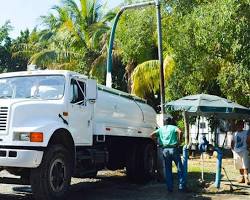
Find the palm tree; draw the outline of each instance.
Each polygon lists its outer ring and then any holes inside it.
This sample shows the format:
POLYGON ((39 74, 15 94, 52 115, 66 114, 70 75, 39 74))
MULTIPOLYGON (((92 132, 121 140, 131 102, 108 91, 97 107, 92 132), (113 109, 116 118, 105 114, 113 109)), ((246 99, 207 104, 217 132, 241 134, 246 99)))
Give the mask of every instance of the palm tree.
MULTIPOLYGON (((138 65, 132 73, 132 93, 142 98, 147 99, 149 104, 150 104, 157 110, 159 110, 159 107, 156 107, 159 105, 160 101, 159 97, 160 83, 159 66, 160 68, 159 61, 157 60, 151 60, 142 63, 138 65)), ((172 74, 174 70, 175 66, 175 62, 171 56, 166 56, 164 62, 164 78, 166 82, 172 74)))
POLYGON ((40 42, 45 43, 46 48, 36 53, 31 57, 30 62, 39 65, 48 65, 52 68, 72 69, 84 72, 88 74, 91 69, 91 65, 95 59, 102 55, 104 48, 105 50, 109 29, 108 22, 114 18, 114 13, 110 12, 105 15, 103 13, 102 5, 97 0, 79 0, 78 4, 73 0, 62 0, 62 6, 55 6, 51 9, 56 13, 52 13, 47 16, 41 16, 42 23, 46 28, 41 31, 40 42))

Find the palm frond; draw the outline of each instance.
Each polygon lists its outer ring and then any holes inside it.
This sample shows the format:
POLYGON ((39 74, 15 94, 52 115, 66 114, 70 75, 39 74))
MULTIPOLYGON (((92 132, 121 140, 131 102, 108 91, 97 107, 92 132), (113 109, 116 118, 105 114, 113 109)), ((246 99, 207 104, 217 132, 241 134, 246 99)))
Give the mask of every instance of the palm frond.
POLYGON ((78 20, 81 21, 83 17, 82 12, 81 14, 82 4, 80 5, 81 7, 80 9, 77 4, 74 0, 63 0, 63 4, 65 8, 68 12, 70 16, 70 17, 72 20, 72 22, 73 20, 76 24, 78 20))
MULTIPOLYGON (((160 84, 159 61, 157 60, 150 60, 138 65, 135 69, 132 74, 132 93, 133 93, 140 97, 145 98, 148 94, 152 93, 154 94, 158 92, 156 91, 159 91, 160 84)), ((169 79, 173 72, 175 67, 175 63, 172 57, 167 55, 164 61, 164 79, 167 80, 169 79)))
POLYGON ((106 13, 103 17, 101 21, 101 22, 106 23, 111 21, 115 18, 116 14, 116 12, 112 11, 110 11, 106 13))
POLYGON ((164 60, 164 76, 165 80, 168 80, 172 74, 175 68, 175 63, 173 57, 169 56, 166 56, 164 60))
POLYGON ((22 51, 20 51, 13 53, 12 54, 12 58, 24 58, 29 59, 31 55, 32 56, 34 53, 34 51, 28 50, 24 51, 26 50, 22 51))
POLYGON ((35 64, 39 66, 50 65, 51 65, 54 63, 62 63, 60 64, 76 61, 82 60, 84 55, 82 54, 83 53, 66 50, 60 49, 62 50, 52 49, 45 49, 35 54, 31 57, 29 62, 32 64, 35 64))
POLYGON ((106 54, 103 54, 101 55, 97 58, 96 58, 92 64, 90 74, 90 76, 96 79, 100 83, 104 83, 105 79, 106 69, 106 54))
POLYGON ((37 66, 42 66, 53 63, 54 61, 58 59, 58 55, 55 50, 44 50, 40 52, 35 54, 31 57, 29 62, 32 64, 39 65, 37 66))
POLYGON ((140 97, 145 98, 146 95, 147 97, 147 94, 154 93, 159 89, 159 61, 157 60, 150 60, 138 65, 135 69, 132 74, 132 93, 133 93, 140 97))
POLYGON ((48 65, 47 69, 52 69, 65 70, 69 70, 74 71, 76 68, 77 62, 71 61, 73 62, 61 63, 53 63, 49 65, 48 65))
POLYGON ((84 18, 87 18, 88 12, 87 13, 88 4, 88 0, 80 0, 81 8, 81 13, 83 17, 84 15, 84 18))

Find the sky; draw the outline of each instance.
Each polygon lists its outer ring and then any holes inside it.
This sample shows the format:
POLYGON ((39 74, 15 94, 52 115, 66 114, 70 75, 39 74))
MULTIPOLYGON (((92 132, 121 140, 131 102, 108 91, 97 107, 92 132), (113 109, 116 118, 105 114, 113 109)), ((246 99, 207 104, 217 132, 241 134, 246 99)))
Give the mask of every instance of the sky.
MULTIPOLYGON (((39 20, 39 16, 48 14, 49 11, 52 6, 60 4, 61 0, 0 0, 0 26, 2 26, 7 20, 11 20, 11 24, 14 28, 15 29, 9 33, 12 38, 16 38, 19 34, 21 30, 25 30, 27 28, 31 30, 37 25, 39 25, 40 21, 39 20)), ((123 1, 121 0, 107 0, 107 6, 108 8, 112 8, 118 5, 123 1)), ((102 1, 105 2, 104 0, 102 1)))

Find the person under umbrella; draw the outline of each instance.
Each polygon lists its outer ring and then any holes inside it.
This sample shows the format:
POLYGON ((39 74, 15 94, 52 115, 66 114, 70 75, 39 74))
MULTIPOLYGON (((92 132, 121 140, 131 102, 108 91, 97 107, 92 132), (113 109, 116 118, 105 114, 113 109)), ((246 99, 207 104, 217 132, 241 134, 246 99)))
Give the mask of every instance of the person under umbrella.
POLYGON ((250 145, 250 136, 246 130, 243 130, 244 126, 244 124, 243 120, 238 120, 235 125, 236 126, 235 128, 236 130, 233 136, 233 139, 231 143, 231 147, 233 152, 235 168, 239 170, 240 174, 240 177, 238 181, 240 183, 245 183, 246 185, 250 185, 250 183, 248 175, 248 164, 249 166, 248 151, 247 146, 250 145))

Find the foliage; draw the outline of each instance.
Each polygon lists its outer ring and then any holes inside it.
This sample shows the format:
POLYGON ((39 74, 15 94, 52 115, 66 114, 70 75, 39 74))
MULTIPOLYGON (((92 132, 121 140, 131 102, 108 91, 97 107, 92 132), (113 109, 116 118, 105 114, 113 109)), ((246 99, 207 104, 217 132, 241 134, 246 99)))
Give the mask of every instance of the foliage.
MULTIPOLYGON (((138 65, 135 69, 132 74, 132 93, 133 93, 140 97, 147 99, 152 106, 158 111, 159 111, 160 98, 159 94, 160 86, 160 79, 159 72, 160 68, 158 60, 150 60, 152 61, 147 61, 138 65)), ((174 70, 175 64, 173 59, 169 56, 167 56, 164 61, 164 74, 165 80, 169 79, 169 78, 172 74, 174 70)))
MULTIPOLYGON (((113 65, 112 74, 112 83, 113 81, 112 87, 113 87, 122 91, 127 91, 127 82, 125 78, 125 67, 122 62, 121 54, 120 54, 119 50, 114 50, 112 56, 112 67, 113 65)), ((100 84, 105 84, 106 70, 107 54, 105 53, 97 58, 92 64, 91 71, 90 70, 91 77, 97 79, 100 84)))
POLYGON ((9 32, 12 30, 12 26, 10 25, 10 21, 6 21, 4 25, 0 27, 0 44, 1 44, 6 40, 9 38, 9 32))
POLYGON ((36 31, 37 30, 33 30, 31 34, 28 29, 24 31, 22 31, 20 32, 20 36, 19 36, 14 40, 12 41, 11 50, 12 56, 12 60, 15 60, 17 69, 11 69, 11 71, 23 71, 27 69, 27 66, 30 58, 33 52, 32 49, 33 49, 31 45, 32 43, 32 38, 33 38, 36 31))
POLYGON ((249 14, 244 14, 242 8, 250 5, 245 1, 241 2, 233 0, 215 0, 210 2, 196 2, 192 6, 188 6, 184 3, 183 5, 176 5, 173 3, 172 19, 170 24, 166 25, 168 38, 166 43, 170 44, 173 50, 176 63, 176 68, 171 78, 167 82, 167 99, 176 99, 186 95, 200 93, 208 93, 227 97, 242 103, 246 106, 250 104, 249 99, 249 88, 246 82, 249 81, 249 69, 248 64, 249 60, 239 55, 249 55, 249 25, 249 14), (240 71, 235 75, 234 68, 240 71), (237 95, 233 95, 235 91, 239 91, 237 95), (230 85, 231 80, 235 80, 233 84, 230 85), (228 86, 232 86, 232 88, 228 90, 228 86), (237 97, 239 94, 244 97, 237 97))
POLYGON ((41 16, 42 23, 45 27, 40 33, 40 40, 39 42, 44 44, 42 49, 40 49, 32 55, 30 62, 43 67, 47 66, 48 68, 59 69, 68 69, 78 71, 88 75, 91 70, 91 66, 95 59, 102 55, 103 49, 106 45, 107 31, 108 33, 109 28, 107 24, 113 18, 114 14, 110 12, 103 16, 103 9, 99 1, 89 0, 79 1, 77 2, 73 0, 62 0, 60 6, 55 6, 52 8, 53 12, 46 16, 41 16))
POLYGON ((250 65, 246 66, 241 64, 233 64, 229 63, 227 64, 222 66, 221 70, 218 77, 219 82, 221 86, 223 92, 228 98, 233 100, 237 100, 238 103, 244 105, 248 107, 250 106, 250 65))
MULTIPOLYGON (((214 0, 210 1, 190 0, 168 1, 162 3, 163 46, 165 61, 165 88, 167 101, 176 99, 187 95, 201 93, 213 94, 228 98, 246 106, 250 107, 250 48, 249 44, 250 38, 250 0, 214 0)), ((61 0, 61 5, 53 7, 51 13, 41 17, 42 25, 39 29, 21 31, 20 36, 14 40, 9 37, 9 33, 13 28, 9 21, 0 27, 0 72, 25 70, 28 63, 37 64, 40 68, 59 69, 69 69, 83 73, 97 79, 99 83, 105 83, 107 47, 112 21, 115 15, 114 11, 106 12, 100 1, 92 0, 61 0)), ((146 99, 157 111, 159 103, 159 66, 156 60, 158 56, 157 45, 156 22, 155 8, 153 6, 147 8, 125 11, 118 24, 113 52, 113 87, 129 92, 132 84, 132 92, 146 99)), ((124 4, 131 4, 139 1, 133 0, 126 0, 124 4)))
POLYGON ((142 63, 150 58, 154 58, 155 50, 157 50, 155 44, 155 38, 150 36, 154 36, 155 31, 156 27, 155 18, 155 14, 154 9, 148 9, 130 10, 126 11, 122 16, 119 23, 117 30, 117 40, 118 38, 117 44, 118 48, 120 48, 122 52, 123 62, 126 63, 134 62, 137 63, 142 63))
POLYGON ((117 38, 116 47, 121 50, 122 61, 126 66, 126 72, 128 80, 128 86, 130 91, 131 79, 131 74, 136 66, 136 65, 148 60, 155 59, 157 54, 156 41, 154 36, 156 28, 155 24, 155 10, 151 8, 142 8, 144 9, 129 10, 125 11, 120 20, 118 24, 117 31, 117 38))
POLYGON ((9 32, 13 29, 10 23, 10 21, 8 21, 1 27, 0 28, 0 72, 4 72, 19 71, 25 70, 27 65, 27 60, 24 60, 26 59, 22 57, 16 58, 13 57, 13 51, 14 53, 13 47, 15 43, 15 42, 22 39, 27 39, 29 34, 28 31, 24 32, 21 32, 21 36, 16 39, 16 41, 12 40, 9 36, 9 32))
POLYGON ((11 64, 11 54, 10 50, 11 42, 9 36, 9 31, 12 29, 9 21, 7 21, 4 25, 0 27, 0 70, 1 72, 6 71, 6 67, 7 69, 10 62, 11 64))

